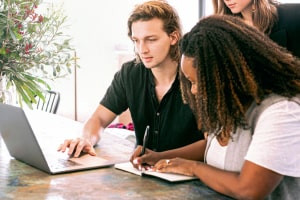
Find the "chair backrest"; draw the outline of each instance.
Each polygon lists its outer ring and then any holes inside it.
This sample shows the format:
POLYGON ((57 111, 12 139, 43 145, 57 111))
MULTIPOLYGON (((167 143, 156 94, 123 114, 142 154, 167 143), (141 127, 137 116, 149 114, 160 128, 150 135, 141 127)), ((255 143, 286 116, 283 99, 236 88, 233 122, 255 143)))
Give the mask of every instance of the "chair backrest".
POLYGON ((36 109, 41 110, 47 112, 56 114, 60 101, 60 93, 56 91, 48 91, 50 90, 46 91, 44 95, 45 95, 45 103, 42 99, 38 98, 37 101, 36 109))

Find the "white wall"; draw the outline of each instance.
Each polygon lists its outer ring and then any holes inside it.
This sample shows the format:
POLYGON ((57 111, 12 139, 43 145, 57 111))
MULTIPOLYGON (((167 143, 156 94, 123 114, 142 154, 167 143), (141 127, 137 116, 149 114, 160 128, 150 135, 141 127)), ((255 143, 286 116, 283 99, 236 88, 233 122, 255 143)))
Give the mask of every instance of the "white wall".
MULTIPOLYGON (((118 70, 120 63, 119 59, 122 55, 125 56, 123 60, 129 59, 127 55, 133 54, 133 47, 127 35, 127 20, 129 15, 135 4, 145 1, 139 0, 112 0, 108 1, 100 0, 87 0, 83 1, 69 0, 64 0, 64 5, 70 26, 70 34, 72 35, 77 54, 79 58, 78 63, 80 67, 77 71, 77 120, 84 121, 89 117, 98 105, 113 77, 114 73, 118 70)), ((61 92, 61 102, 57 113, 75 120, 74 75, 62 80, 56 80, 52 87, 61 92)), ((192 0, 185 1, 184 3, 180 0, 169 0, 168 2, 177 9, 182 22, 184 32, 188 31, 198 20, 198 1, 192 0)), ((52 1, 56 3, 62 2, 58 0, 47 0, 47 2, 52 1)))

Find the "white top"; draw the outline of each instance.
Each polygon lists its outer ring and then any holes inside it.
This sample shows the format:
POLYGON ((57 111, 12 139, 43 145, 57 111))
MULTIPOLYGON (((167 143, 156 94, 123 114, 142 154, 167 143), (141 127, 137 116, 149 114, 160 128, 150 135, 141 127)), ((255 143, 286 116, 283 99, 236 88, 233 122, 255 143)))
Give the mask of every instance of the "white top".
POLYGON ((264 167, 283 175, 295 177, 300 177, 300 105, 292 101, 281 101, 270 106, 261 114, 257 122, 253 137, 247 153, 245 159, 263 167, 264 167))
POLYGON ((225 163, 225 158, 226 152, 228 145, 224 146, 221 146, 218 141, 216 136, 214 136, 208 149, 207 150, 206 160, 207 164, 211 165, 212 166, 216 167, 220 169, 224 169, 225 163))

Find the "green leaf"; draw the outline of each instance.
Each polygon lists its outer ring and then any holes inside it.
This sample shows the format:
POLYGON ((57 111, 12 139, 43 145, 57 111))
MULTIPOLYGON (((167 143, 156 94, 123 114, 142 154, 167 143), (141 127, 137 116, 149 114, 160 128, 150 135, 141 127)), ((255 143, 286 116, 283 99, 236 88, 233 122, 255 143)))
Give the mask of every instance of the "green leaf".
POLYGON ((15 31, 14 30, 14 34, 17 40, 21 40, 23 38, 22 35, 15 31))
POLYGON ((4 47, 3 47, 1 48, 0 49, 0 54, 5 55, 6 53, 6 51, 4 47))
MULTIPOLYGON (((32 104, 30 100, 25 93, 19 82, 15 82, 16 90, 19 94, 22 100, 26 103, 28 107, 32 109, 32 104)), ((22 102, 21 100, 20 102, 22 102)))
POLYGON ((12 39, 16 42, 17 40, 16 36, 15 36, 13 31, 10 29, 9 28, 9 32, 12 39))

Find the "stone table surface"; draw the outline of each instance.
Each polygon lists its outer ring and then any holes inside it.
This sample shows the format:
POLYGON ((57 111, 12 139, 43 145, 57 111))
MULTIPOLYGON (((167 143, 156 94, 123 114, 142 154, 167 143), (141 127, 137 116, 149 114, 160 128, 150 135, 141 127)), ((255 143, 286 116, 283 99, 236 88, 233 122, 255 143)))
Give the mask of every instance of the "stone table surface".
MULTIPOLYGON (((82 171, 55 175, 51 175, 30 166, 11 157, 7 149, 3 140, 0 134, 0 199, 3 200, 17 199, 15 200, 30 199, 56 199, 60 200, 67 199, 82 199, 133 200, 137 199, 148 200, 166 200, 173 199, 188 200, 231 199, 210 189, 198 180, 189 181, 177 183, 171 183, 154 177, 146 176, 138 176, 110 167, 82 171)), ((128 160, 131 154, 133 147, 128 140, 121 139, 108 134, 103 134, 102 138, 97 147, 97 154, 109 159, 124 160, 128 160)), ((58 118, 59 122, 63 118, 58 118)))

